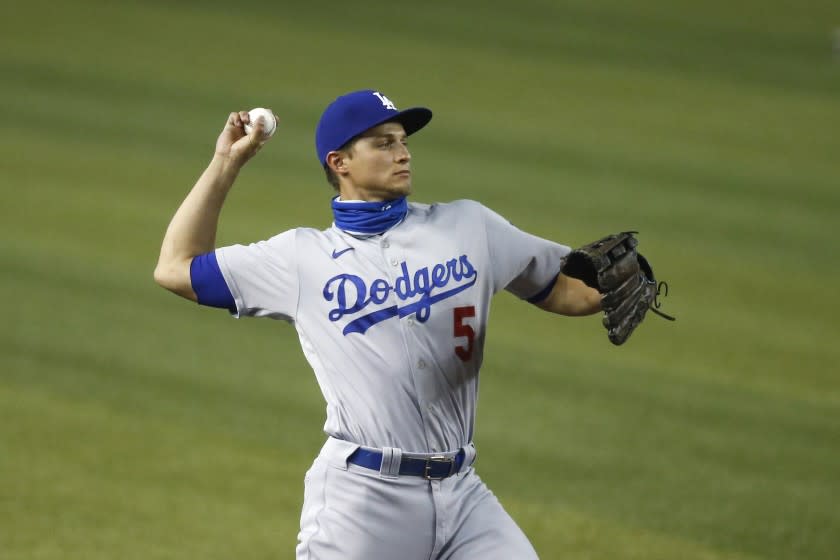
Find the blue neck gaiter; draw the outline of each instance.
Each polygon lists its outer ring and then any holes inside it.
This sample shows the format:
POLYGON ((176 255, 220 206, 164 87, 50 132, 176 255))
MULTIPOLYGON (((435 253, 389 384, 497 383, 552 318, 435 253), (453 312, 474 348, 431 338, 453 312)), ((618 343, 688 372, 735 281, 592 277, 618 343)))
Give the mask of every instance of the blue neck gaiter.
POLYGON ((332 201, 332 208, 336 226, 349 233, 372 235, 381 234, 400 222, 405 216, 407 212, 407 200, 404 196, 394 200, 381 202, 351 202, 339 201, 337 196, 332 201))

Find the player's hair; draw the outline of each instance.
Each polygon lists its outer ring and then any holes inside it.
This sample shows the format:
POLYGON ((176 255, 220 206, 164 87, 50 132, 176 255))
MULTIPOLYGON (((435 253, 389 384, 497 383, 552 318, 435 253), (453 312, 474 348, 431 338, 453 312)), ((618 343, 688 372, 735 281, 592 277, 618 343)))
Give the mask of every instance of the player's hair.
MULTIPOLYGON (((338 192, 340 185, 338 177, 325 161, 323 165, 328 183, 338 192)), ((339 148, 337 151, 346 151, 351 153, 353 146, 358 139, 358 137, 354 137, 339 148)))
POLYGON ((337 193, 339 190, 339 181, 337 176, 329 166, 325 162, 324 167, 326 178, 328 182, 335 190, 337 193))

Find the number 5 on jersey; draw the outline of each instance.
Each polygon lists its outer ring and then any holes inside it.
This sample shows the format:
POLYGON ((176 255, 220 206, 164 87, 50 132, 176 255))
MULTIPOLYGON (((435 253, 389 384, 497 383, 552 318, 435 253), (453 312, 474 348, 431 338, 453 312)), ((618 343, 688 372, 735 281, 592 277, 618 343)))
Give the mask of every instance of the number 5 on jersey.
POLYGON ((469 361, 472 355, 474 344, 475 332, 471 325, 463 323, 465 319, 475 317, 475 306, 467 306, 465 307, 458 307, 453 309, 454 326, 453 331, 455 337, 466 337, 466 346, 459 345, 455 347, 455 353, 464 362, 469 361))

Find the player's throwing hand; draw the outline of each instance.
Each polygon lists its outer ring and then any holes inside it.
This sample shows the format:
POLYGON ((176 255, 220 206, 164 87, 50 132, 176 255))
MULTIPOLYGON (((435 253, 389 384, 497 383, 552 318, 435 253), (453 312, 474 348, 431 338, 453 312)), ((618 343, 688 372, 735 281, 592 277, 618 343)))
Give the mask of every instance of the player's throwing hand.
MULTIPOLYGON (((231 112, 224 127, 216 142, 216 154, 225 158, 239 166, 243 165, 254 156, 271 137, 264 134, 266 124, 261 118, 252 123, 248 111, 231 112), (245 130, 245 124, 253 124, 251 131, 248 135, 245 130)), ((275 114, 275 121, 278 121, 275 114)))

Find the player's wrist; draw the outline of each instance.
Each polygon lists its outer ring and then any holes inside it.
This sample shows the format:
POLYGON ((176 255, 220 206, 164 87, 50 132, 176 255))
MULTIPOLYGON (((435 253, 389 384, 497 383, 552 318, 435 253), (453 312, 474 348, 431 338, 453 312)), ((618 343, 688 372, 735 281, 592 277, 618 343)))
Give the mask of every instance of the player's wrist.
POLYGON ((209 165, 210 168, 221 176, 228 176, 234 179, 241 169, 245 162, 238 158, 234 157, 230 152, 225 153, 216 151, 209 165))

